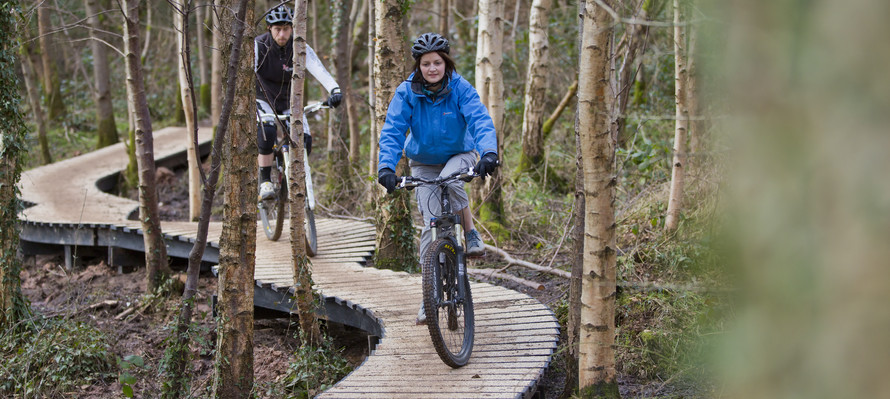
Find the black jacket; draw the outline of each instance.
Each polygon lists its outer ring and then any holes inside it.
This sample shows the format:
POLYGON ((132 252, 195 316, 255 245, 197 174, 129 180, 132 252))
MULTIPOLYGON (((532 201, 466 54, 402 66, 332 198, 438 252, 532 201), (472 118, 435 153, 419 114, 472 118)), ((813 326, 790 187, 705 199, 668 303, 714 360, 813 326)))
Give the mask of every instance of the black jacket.
POLYGON ((289 102, 291 79, 293 68, 293 42, 291 38, 284 47, 279 47, 269 32, 256 37, 255 44, 255 65, 257 78, 256 89, 257 99, 265 101, 274 107, 275 111, 280 113, 289 108, 289 102))

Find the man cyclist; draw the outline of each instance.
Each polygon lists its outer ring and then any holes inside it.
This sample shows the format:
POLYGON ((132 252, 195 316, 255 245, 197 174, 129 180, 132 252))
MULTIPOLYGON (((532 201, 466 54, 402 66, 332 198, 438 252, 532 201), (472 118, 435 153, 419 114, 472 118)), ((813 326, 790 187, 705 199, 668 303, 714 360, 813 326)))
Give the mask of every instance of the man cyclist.
MULTIPOLYGON (((257 144, 259 152, 258 161, 260 176, 260 185, 259 194, 262 200, 275 195, 271 179, 271 171, 273 159, 273 149, 277 139, 276 121, 274 117, 258 117, 262 114, 290 114, 290 98, 291 78, 293 70, 293 11, 283 4, 270 10, 265 18, 268 31, 255 39, 255 72, 257 77, 256 94, 258 121, 257 144)), ((321 62, 312 48, 306 45, 306 69, 331 93, 327 103, 334 108, 340 104, 342 98, 338 84, 321 62)), ((308 129, 308 124, 304 114, 303 121, 305 146, 307 153, 311 153, 312 139, 308 129)))

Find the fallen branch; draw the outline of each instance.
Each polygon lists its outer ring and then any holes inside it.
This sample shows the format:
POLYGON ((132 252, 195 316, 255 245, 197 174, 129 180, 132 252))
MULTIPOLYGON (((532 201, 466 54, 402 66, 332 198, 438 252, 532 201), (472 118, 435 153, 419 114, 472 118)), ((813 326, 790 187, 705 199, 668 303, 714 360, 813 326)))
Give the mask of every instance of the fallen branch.
MULTIPOLYGON (((568 279, 571 279, 571 273, 551 267, 550 268, 514 258, 505 251, 499 248, 486 244, 485 246, 487 250, 497 253, 500 256, 507 262, 507 266, 516 265, 528 268, 536 271, 550 274, 568 279)), ((505 266, 502 270, 507 268, 505 266)))
POLYGON ((99 308, 106 307, 115 307, 119 305, 119 301, 115 300, 107 300, 93 304, 88 307, 89 310, 95 310, 99 308))
POLYGON ((471 275, 480 276, 490 279, 494 278, 498 278, 511 281, 537 290, 542 290, 546 287, 542 284, 504 273, 502 273, 489 269, 485 269, 467 268, 467 272, 471 274, 471 275))
POLYGON ((130 307, 119 314, 113 319, 117 320, 121 320, 131 314, 136 310, 136 306, 132 306, 130 307))

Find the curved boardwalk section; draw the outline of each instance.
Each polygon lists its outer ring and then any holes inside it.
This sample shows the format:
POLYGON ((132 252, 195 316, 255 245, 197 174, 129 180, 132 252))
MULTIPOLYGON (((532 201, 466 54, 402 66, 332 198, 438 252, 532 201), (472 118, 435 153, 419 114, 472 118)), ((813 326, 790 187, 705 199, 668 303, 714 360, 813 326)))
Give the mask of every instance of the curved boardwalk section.
MULTIPOLYGON (((521 398, 533 395, 557 345, 559 326, 552 312, 537 300, 509 289, 482 283, 472 283, 476 320, 475 349, 467 366, 456 370, 446 366, 434 352, 426 326, 414 326, 414 317, 421 301, 421 281, 419 276, 365 267, 364 263, 374 251, 374 226, 363 222, 333 219, 318 219, 319 253, 312 260, 313 279, 325 302, 318 312, 320 317, 361 328, 381 339, 368 358, 348 376, 318 397, 325 398, 521 398)), ((111 189, 116 174, 127 166, 123 145, 119 144, 71 159, 24 172, 21 183, 23 199, 31 206, 23 211, 23 240, 33 243, 69 246, 119 247, 134 250, 143 250, 140 223, 126 220, 138 206, 136 202, 107 194, 101 190, 111 189)), ((290 294, 293 290, 289 243, 285 240, 270 243, 258 228, 255 301, 258 306, 287 311, 293 306, 290 294)), ((185 129, 169 128, 155 132, 155 155, 161 164, 182 156, 185 129)), ((196 224, 186 222, 162 223, 171 256, 184 256, 194 240, 196 224)), ((210 230, 210 243, 205 261, 216 262, 220 224, 213 223, 210 230)), ((210 132, 202 130, 202 138, 205 143, 210 132)))

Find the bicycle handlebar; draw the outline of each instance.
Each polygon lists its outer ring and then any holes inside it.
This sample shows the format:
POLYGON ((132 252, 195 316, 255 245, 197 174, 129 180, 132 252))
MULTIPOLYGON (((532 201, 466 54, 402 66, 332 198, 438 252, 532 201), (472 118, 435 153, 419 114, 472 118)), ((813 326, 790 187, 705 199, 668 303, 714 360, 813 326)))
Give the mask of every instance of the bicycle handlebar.
POLYGON ((439 177, 432 179, 426 179, 414 176, 402 176, 398 178, 399 182, 396 187, 396 189, 409 189, 409 190, 422 185, 444 185, 456 180, 461 180, 465 182, 469 182, 479 176, 472 168, 464 168, 453 173, 447 176, 439 177))
MULTIPOLYGON (((308 114, 319 111, 318 110, 331 108, 328 104, 327 99, 323 102, 313 102, 306 105, 303 109, 304 114, 308 114)), ((260 113, 259 113, 258 111, 257 115, 260 120, 267 118, 282 120, 286 120, 290 118, 291 114, 260 113)))

